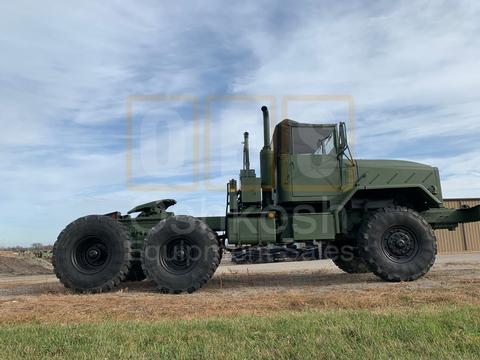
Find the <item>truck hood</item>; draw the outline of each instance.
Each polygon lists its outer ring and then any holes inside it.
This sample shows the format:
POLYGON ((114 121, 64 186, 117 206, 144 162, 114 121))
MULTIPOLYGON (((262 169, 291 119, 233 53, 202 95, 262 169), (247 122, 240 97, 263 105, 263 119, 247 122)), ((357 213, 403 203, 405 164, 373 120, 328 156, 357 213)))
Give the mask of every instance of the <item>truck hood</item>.
POLYGON ((441 188, 438 168, 423 164, 409 161, 391 160, 357 160, 358 173, 358 177, 357 185, 364 188, 387 187, 403 187, 418 186, 423 187, 428 190, 440 200, 442 199, 441 188))
POLYGON ((436 168, 425 164, 415 162, 399 160, 357 160, 357 164, 359 168, 372 168, 391 169, 403 169, 401 170, 409 169, 416 170, 414 169, 420 170, 424 170, 428 169, 433 170, 436 168))

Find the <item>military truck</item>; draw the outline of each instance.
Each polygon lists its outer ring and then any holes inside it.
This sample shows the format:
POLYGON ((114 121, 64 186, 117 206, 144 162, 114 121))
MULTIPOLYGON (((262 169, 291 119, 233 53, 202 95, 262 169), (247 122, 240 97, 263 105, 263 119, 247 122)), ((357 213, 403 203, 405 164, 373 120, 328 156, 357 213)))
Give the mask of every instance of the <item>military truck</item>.
POLYGON ((167 210, 177 202, 171 198, 138 205, 123 216, 120 212, 82 217, 68 225, 59 235, 53 249, 53 263, 56 275, 65 286, 79 292, 99 292, 111 290, 124 280, 141 280, 148 276, 163 293, 194 292, 211 278, 219 265, 223 251, 230 251, 237 260, 244 258, 282 258, 314 253, 316 258, 330 258, 341 269, 349 273, 373 273, 384 280, 394 282, 415 280, 426 274, 434 263, 437 251, 434 229, 455 229, 458 224, 480 220, 480 207, 453 209, 444 208, 439 172, 437 168, 413 162, 386 160, 360 160, 353 158, 349 148, 345 123, 333 124, 306 124, 287 119, 277 124, 271 139, 268 108, 263 107, 264 145, 260 152, 260 177, 250 168, 248 134, 244 133, 243 166, 239 175, 239 183, 233 178, 227 185, 226 213, 221 216, 198 217, 175 214, 167 210))

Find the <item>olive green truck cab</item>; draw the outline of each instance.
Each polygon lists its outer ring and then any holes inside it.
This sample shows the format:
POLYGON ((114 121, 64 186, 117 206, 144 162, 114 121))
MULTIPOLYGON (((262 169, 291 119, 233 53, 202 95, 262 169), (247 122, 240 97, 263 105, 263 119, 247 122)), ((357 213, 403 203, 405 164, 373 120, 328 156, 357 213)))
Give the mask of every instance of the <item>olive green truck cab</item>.
POLYGON ((65 286, 81 292, 98 292, 112 289, 122 281, 151 278, 161 291, 169 293, 194 292, 212 277, 225 250, 230 251, 234 262, 277 261, 299 257, 332 259, 337 266, 348 273, 372 272, 386 281, 411 281, 423 276, 433 265, 437 250, 434 229, 456 229, 458 223, 480 221, 480 207, 456 209, 444 208, 438 168, 407 161, 354 159, 349 149, 345 124, 305 124, 286 119, 277 124, 271 139, 268 109, 262 106, 264 130, 264 145, 260 152, 260 176, 249 166, 249 133, 244 134, 244 160, 238 181, 232 178, 227 185, 226 213, 221 216, 199 217, 177 215, 166 210, 177 202, 171 198, 140 205, 123 215, 118 212, 83 217, 73 222, 64 229, 55 243, 53 261, 56 274, 65 286))

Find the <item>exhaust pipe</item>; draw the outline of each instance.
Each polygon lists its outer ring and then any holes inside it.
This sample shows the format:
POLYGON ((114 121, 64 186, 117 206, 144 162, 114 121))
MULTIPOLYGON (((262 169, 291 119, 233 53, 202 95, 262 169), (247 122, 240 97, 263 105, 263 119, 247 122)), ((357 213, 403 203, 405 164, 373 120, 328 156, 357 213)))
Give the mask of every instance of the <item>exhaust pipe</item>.
POLYGON ((268 108, 266 106, 262 106, 263 117, 264 137, 264 146, 260 153, 260 161, 262 196, 262 204, 264 208, 269 206, 273 204, 274 176, 274 157, 273 152, 270 145, 270 124, 268 108))
POLYGON ((269 112, 267 107, 266 106, 262 106, 261 110, 263 113, 263 117, 264 137, 264 148, 270 148, 270 127, 269 112))
POLYGON ((249 140, 248 142, 249 137, 249 133, 245 131, 244 135, 244 139, 243 146, 244 144, 243 155, 243 170, 250 170, 249 151, 249 140))

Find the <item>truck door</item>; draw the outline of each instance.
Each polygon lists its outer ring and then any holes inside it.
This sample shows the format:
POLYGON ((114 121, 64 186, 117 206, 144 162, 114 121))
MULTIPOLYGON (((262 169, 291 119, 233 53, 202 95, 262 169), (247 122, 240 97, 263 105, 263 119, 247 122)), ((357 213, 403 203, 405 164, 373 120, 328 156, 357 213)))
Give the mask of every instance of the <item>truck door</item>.
POLYGON ((337 194, 340 190, 341 186, 341 182, 339 160, 337 156, 337 148, 336 127, 333 125, 309 125, 300 124, 291 127, 292 152, 290 166, 290 177, 292 193, 292 197, 308 197, 314 200, 328 200, 328 197, 337 194))

